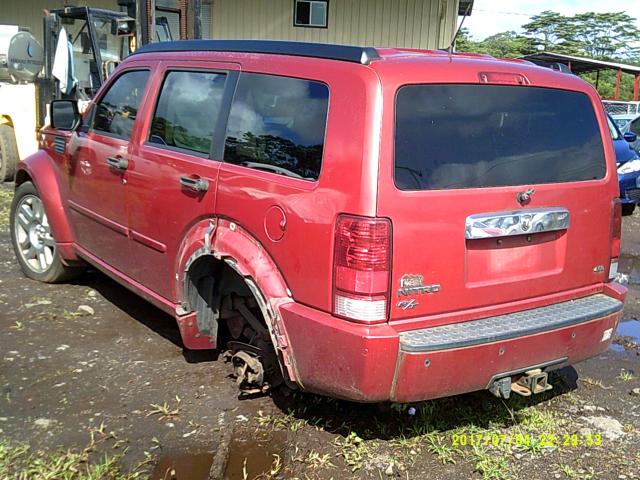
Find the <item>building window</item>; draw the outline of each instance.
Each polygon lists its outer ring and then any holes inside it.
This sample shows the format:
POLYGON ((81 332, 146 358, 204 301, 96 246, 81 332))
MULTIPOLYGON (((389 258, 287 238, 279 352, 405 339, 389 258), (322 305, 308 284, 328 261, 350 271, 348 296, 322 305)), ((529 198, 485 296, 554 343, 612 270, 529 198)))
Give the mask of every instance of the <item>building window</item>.
POLYGON ((294 0, 294 26, 301 27, 323 28, 327 28, 328 14, 328 0, 294 0))

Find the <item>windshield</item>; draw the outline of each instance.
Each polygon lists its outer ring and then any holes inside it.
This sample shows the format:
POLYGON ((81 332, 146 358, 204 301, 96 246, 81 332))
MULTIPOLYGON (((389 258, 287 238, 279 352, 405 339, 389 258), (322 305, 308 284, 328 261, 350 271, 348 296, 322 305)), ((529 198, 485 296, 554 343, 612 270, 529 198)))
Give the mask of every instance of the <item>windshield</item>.
POLYGON ((607 115, 607 120, 611 135, 611 136, 613 140, 619 140, 621 137, 619 132, 611 118, 607 115))
POLYGON ((395 157, 395 184, 402 190, 473 188, 499 186, 512 186, 581 181, 603 178, 606 172, 603 144, 599 126, 589 97, 582 93, 555 89, 500 85, 427 84, 405 86, 399 89, 396 100, 395 157))
POLYGON ((112 19, 107 17, 99 17, 93 16, 93 22, 96 33, 96 38, 100 51, 102 63, 102 67, 105 79, 115 68, 129 53, 128 37, 124 36, 119 36, 112 32, 112 19))

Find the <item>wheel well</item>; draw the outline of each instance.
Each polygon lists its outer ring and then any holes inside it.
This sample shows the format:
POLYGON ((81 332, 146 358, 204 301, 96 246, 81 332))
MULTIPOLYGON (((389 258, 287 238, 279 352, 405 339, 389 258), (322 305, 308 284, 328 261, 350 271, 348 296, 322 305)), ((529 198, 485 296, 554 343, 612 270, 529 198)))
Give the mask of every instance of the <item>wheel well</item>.
POLYGON ((26 171, 21 169, 16 173, 15 182, 15 186, 16 188, 22 184, 28 181, 31 181, 31 177, 29 175, 26 171))
POLYGON ((209 255, 203 255, 192 262, 187 269, 183 285, 183 310, 195 312, 198 326, 202 334, 224 341, 220 334, 224 337, 225 329, 219 332, 219 325, 234 321, 243 316, 239 311, 241 305, 246 306, 262 324, 263 328, 267 329, 266 321, 260 307, 260 303, 249 286, 246 279, 235 270, 226 262, 209 255))
POLYGON ((218 259, 214 256, 205 254, 195 259, 188 267, 185 275, 183 287, 183 310, 196 313, 196 321, 200 334, 208 336, 215 341, 218 348, 230 352, 234 366, 239 362, 243 364, 236 369, 239 386, 261 388, 266 384, 273 386, 277 385, 284 379, 282 365, 276 352, 273 333, 268 322, 268 312, 265 301, 253 280, 242 276, 234 267, 235 263, 229 259, 218 259))

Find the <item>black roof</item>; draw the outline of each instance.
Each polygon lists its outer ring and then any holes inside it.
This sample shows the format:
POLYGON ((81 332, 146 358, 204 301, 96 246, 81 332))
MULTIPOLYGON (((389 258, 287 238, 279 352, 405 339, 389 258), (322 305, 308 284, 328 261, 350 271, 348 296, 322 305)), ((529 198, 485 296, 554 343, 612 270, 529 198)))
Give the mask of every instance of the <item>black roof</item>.
POLYGON ((368 65, 371 61, 380 59, 376 48, 330 44, 303 42, 264 40, 180 40, 176 41, 150 43, 136 50, 135 54, 155 52, 202 51, 209 51, 278 54, 330 59, 357 63, 368 65))

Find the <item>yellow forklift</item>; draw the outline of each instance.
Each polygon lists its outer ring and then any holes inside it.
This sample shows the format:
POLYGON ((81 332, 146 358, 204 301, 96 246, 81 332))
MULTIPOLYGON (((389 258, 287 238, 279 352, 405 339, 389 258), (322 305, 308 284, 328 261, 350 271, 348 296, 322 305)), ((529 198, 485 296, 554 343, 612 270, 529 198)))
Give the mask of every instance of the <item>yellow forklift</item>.
POLYGON ((17 162, 37 150, 37 133, 47 120, 47 106, 53 99, 68 98, 78 100, 80 105, 88 103, 118 64, 139 46, 152 42, 201 37, 200 10, 202 0, 117 0, 122 11, 117 11, 86 7, 68 7, 44 11, 42 43, 38 41, 32 34, 17 27, 0 25, 0 181, 12 180, 17 162))

